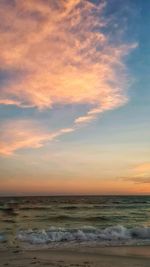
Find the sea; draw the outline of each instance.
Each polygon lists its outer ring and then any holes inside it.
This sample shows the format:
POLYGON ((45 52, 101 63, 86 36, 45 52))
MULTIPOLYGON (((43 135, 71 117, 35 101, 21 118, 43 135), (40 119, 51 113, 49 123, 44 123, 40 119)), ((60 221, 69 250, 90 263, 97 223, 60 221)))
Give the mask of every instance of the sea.
POLYGON ((10 246, 21 246, 23 245, 28 247, 37 246, 62 246, 83 244, 89 246, 95 244, 101 246, 141 245, 150 245, 150 196, 39 196, 35 197, 0 197, 0 244, 10 246))

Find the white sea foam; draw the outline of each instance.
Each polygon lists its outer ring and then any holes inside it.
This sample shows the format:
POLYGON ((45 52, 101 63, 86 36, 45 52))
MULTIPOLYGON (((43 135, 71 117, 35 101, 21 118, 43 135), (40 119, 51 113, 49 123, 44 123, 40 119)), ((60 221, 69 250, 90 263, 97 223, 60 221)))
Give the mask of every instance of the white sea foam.
POLYGON ((58 228, 52 227, 47 230, 29 230, 19 231, 17 235, 17 239, 20 241, 26 242, 32 244, 42 244, 66 242, 74 241, 75 242, 88 242, 95 241, 100 243, 104 243, 105 241, 110 244, 113 244, 115 241, 115 244, 120 243, 126 243, 132 241, 132 240, 137 242, 141 240, 145 240, 150 242, 150 227, 138 227, 130 229, 128 229, 122 226, 114 226, 103 229, 100 229, 92 227, 84 227, 80 229, 74 229, 58 228))

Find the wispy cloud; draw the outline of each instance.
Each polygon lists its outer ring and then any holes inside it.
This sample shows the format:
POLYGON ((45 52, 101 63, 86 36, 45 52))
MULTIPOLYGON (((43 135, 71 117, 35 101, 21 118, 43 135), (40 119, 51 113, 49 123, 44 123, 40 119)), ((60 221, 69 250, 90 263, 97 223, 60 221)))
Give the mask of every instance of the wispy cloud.
POLYGON ((150 162, 142 162, 144 163, 140 163, 134 166, 132 166, 131 173, 131 175, 126 177, 124 177, 118 178, 125 181, 135 182, 133 183, 141 184, 150 183, 150 162))
POLYGON ((139 184, 146 183, 150 184, 150 177, 137 177, 139 178, 135 177, 131 179, 136 183, 141 183, 139 184))
MULTIPOLYGON (((45 1, 37 0, 35 5, 35 0, 26 1, 20 0, 18 1, 0 1, 0 8, 1 23, 0 36, 0 46, 1 54, 0 59, 1 69, 9 70, 20 73, 15 80, 9 82, 9 84, 1 86, 1 95, 0 104, 7 105, 15 105, 23 108, 34 107, 39 109, 52 108, 54 104, 58 103, 69 104, 77 104, 88 103, 94 107, 86 114, 77 118, 74 122, 74 128, 82 124, 87 123, 96 118, 98 114, 125 104, 129 100, 126 91, 129 84, 129 79, 124 61, 124 57, 133 49, 138 45, 136 44, 125 44, 124 42, 112 41, 110 37, 109 28, 111 21, 104 16, 104 11, 106 3, 102 2, 98 5, 85 0, 60 0, 45 1)), ((12 151, 23 147, 25 143, 19 142, 12 151)), ((32 141, 30 141, 24 146, 31 146, 32 141)), ((36 142, 42 144, 41 139, 36 142)), ((46 137, 39 137, 43 140, 46 137)), ((70 132, 62 129, 62 131, 70 132)))
POLYGON ((141 163, 135 166, 134 169, 135 171, 139 173, 144 173, 142 172, 146 173, 150 173, 150 162, 144 162, 142 163, 141 163))
POLYGON ((132 182, 136 183, 137 184, 147 184, 145 183, 149 184, 150 182, 150 176, 146 177, 142 176, 138 176, 136 177, 133 176, 129 177, 125 177, 121 178, 121 180, 129 182, 129 181, 132 182))
POLYGON ((40 148, 46 142, 51 141, 64 134, 74 131, 74 129, 72 128, 66 128, 52 132, 46 132, 42 131, 40 127, 32 121, 20 120, 17 121, 10 122, 12 121, 10 121, 1 125, 0 136, 1 136, 0 145, 0 155, 8 156, 12 155, 15 151, 19 149, 30 148, 40 148))

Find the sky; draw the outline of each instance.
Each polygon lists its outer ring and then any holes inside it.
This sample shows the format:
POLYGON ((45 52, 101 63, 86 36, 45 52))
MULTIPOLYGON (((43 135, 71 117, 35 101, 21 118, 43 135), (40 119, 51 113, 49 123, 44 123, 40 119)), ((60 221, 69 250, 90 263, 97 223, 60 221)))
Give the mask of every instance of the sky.
POLYGON ((150 194, 150 73, 150 38, 149 34, 150 22, 149 10, 150 6, 150 1, 136 0, 88 0, 0 0, 0 141, 0 195, 39 195, 80 194, 121 195, 150 194))

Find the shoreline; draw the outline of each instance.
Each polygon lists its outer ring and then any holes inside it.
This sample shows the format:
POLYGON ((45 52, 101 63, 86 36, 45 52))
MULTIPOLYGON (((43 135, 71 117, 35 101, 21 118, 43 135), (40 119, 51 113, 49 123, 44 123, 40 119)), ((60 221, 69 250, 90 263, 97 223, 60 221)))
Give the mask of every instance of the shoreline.
POLYGON ((6 248, 0 249, 0 267, 6 266, 19 267, 33 266, 40 267, 87 267, 150 267, 150 246, 132 246, 110 247, 100 247, 96 246, 94 247, 80 247, 54 248, 33 250, 20 248, 6 248))

